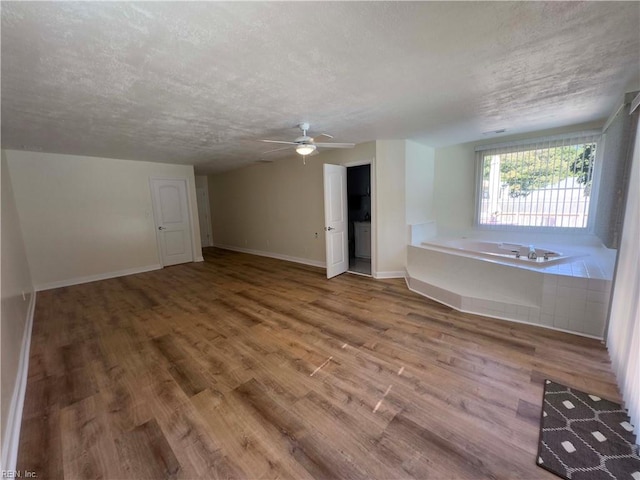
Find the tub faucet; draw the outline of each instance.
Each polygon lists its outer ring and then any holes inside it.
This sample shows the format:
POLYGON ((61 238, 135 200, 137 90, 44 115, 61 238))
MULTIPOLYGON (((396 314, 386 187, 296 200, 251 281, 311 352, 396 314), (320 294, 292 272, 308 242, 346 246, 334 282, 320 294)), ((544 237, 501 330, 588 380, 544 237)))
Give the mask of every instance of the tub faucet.
POLYGON ((529 247, 529 252, 527 256, 528 259, 532 260, 536 260, 537 258, 537 254, 535 249, 532 244, 529 247))
POLYGON ((515 254, 515 258, 520 258, 521 255, 519 250, 513 250, 510 252, 515 254))

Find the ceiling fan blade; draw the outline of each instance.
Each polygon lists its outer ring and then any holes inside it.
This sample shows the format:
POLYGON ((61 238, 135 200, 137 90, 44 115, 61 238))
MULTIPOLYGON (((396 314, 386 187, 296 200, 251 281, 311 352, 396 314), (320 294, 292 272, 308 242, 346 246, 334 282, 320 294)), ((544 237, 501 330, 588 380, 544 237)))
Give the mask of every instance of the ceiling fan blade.
POLYGON ((287 150, 292 148, 291 146, 288 146, 280 148, 272 150, 271 150, 264 152, 262 152, 262 155, 267 154, 284 150, 287 150))
POLYGON ((351 143, 316 143, 314 144, 318 147, 325 148, 351 148, 355 147, 355 144, 351 143))
POLYGON ((318 136, 324 136, 328 138, 332 139, 335 137, 331 135, 326 133, 320 133, 322 134, 318 134, 318 136))
POLYGON ((260 141, 268 143, 286 144, 293 145, 297 145, 297 143, 296 142, 284 141, 268 140, 262 139, 264 140, 260 140, 260 141))

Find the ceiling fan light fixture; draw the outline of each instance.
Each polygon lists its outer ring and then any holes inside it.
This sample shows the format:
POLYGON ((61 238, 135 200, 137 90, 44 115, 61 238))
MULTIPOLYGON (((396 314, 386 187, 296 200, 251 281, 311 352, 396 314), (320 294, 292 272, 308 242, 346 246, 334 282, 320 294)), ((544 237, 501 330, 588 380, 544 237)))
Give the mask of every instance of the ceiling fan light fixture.
POLYGON ((310 154, 314 152, 316 150, 316 146, 312 144, 303 144, 296 147, 296 152, 301 155, 305 156, 310 154))

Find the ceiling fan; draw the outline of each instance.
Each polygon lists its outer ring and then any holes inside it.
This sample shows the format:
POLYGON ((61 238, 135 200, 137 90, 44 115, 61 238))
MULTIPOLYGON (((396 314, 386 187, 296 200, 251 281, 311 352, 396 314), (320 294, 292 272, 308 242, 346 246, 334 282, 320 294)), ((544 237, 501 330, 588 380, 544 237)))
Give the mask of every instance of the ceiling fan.
MULTIPOLYGON (((304 156, 317 154, 317 148, 352 148, 356 145, 352 143, 333 143, 315 142, 313 137, 308 136, 307 133, 310 127, 309 123, 304 122, 299 124, 298 127, 302 132, 302 136, 297 137, 294 141, 266 140, 261 140, 262 142, 280 144, 284 144, 288 146, 265 152, 265 154, 288 149, 295 148, 296 152, 304 157, 304 156)), ((323 133, 319 135, 324 137, 333 138, 330 134, 323 133)))

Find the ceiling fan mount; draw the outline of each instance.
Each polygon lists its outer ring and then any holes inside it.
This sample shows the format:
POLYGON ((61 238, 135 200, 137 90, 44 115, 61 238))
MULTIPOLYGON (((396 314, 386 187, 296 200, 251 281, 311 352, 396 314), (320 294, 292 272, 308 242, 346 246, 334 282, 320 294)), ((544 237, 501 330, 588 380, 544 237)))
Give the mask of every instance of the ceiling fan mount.
MULTIPOLYGON (((303 122, 298 124, 298 128, 302 131, 302 135, 297 137, 294 141, 269 140, 265 139, 260 141, 268 143, 284 144, 288 146, 265 152, 265 154, 285 150, 291 148, 295 148, 296 152, 304 157, 308 155, 313 155, 318 153, 317 148, 352 148, 356 145, 352 143, 335 143, 315 142, 314 138, 306 134, 310 128, 310 124, 307 122, 303 122)), ((325 136, 329 138, 333 138, 333 136, 322 132, 319 136, 325 136)))
POLYGON ((310 124, 307 122, 301 122, 303 123, 299 123, 298 126, 298 127, 304 132, 302 133, 306 135, 306 131, 310 129, 310 124))

